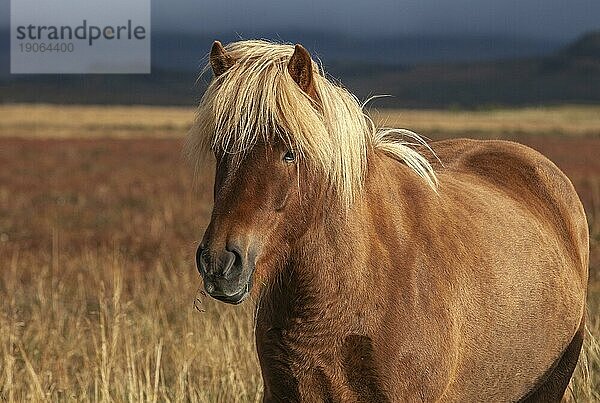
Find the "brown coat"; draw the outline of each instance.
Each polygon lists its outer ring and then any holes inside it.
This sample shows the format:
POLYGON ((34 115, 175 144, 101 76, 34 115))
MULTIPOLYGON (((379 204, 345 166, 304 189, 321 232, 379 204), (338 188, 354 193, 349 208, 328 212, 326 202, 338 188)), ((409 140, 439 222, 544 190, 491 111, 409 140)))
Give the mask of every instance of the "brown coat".
POLYGON ((588 268, 588 231, 584 211, 571 182, 552 162, 533 150, 513 142, 497 141, 450 140, 431 145, 444 165, 436 167, 440 185, 437 195, 406 166, 378 152, 370 155, 364 198, 355 204, 348 216, 329 210, 293 245, 281 279, 261 297, 257 320, 256 340, 265 383, 265 401, 464 401, 517 401, 542 385, 583 324, 588 268))
POLYGON ((192 136, 188 148, 192 155, 210 148, 216 155, 215 203, 210 224, 197 251, 197 264, 208 294, 227 303, 239 304, 252 292, 257 298, 256 341, 265 387, 264 401, 345 402, 459 402, 560 401, 577 361, 583 337, 589 249, 588 231, 583 207, 570 181, 552 162, 526 146, 504 141, 451 140, 431 144, 440 161, 428 160, 402 142, 407 138, 419 141, 418 135, 401 129, 377 130, 370 126, 359 104, 349 93, 324 79, 303 47, 252 41, 227 46, 214 43, 210 58, 215 77, 201 103, 196 124, 198 135, 192 136))

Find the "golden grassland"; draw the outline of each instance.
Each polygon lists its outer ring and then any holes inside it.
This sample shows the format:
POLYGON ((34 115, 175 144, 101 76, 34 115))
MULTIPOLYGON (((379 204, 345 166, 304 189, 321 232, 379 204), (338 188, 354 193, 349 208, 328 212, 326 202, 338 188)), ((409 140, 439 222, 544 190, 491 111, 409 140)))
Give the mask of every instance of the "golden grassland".
MULTIPOLYGON (((194 249, 211 212, 212 173, 203 171, 195 184, 181 156, 182 139, 194 116, 190 108, 50 106, 0 105, 0 332, 0 401, 149 401, 249 402, 261 400, 261 380, 253 342, 252 302, 233 307, 204 298, 197 300, 200 281, 194 265, 194 249)), ((571 177, 585 204, 591 230, 590 336, 600 336, 600 163, 600 107, 564 107, 471 112, 437 111, 381 111, 375 119, 412 129, 434 138, 456 136, 465 131, 468 136, 517 138, 547 154, 571 177)), ((587 365, 581 365, 571 388, 578 401, 595 401, 600 389, 600 358, 597 347, 588 345, 587 365)))
MULTIPOLYGON (((165 138, 181 137, 190 127, 194 114, 194 108, 142 106, 85 106, 0 104, 0 135, 34 138, 165 138)), ((440 136, 499 136, 529 134, 560 134, 568 136, 600 136, 600 106, 566 105, 562 106, 472 111, 387 109, 369 109, 369 113, 382 126, 407 128, 431 137, 440 136)))

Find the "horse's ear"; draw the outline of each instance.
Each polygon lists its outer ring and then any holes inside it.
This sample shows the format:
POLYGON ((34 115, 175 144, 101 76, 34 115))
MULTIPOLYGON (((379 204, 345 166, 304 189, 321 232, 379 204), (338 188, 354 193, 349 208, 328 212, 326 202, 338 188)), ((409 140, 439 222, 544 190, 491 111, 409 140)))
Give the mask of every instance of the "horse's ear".
POLYGON ((227 52, 223 46, 220 41, 214 41, 211 50, 209 60, 215 77, 217 77, 224 73, 230 68, 234 65, 235 61, 227 52))
POLYGON ((290 75, 303 91, 312 96, 315 95, 313 79, 312 60, 308 51, 301 45, 297 44, 289 62, 287 68, 290 75))

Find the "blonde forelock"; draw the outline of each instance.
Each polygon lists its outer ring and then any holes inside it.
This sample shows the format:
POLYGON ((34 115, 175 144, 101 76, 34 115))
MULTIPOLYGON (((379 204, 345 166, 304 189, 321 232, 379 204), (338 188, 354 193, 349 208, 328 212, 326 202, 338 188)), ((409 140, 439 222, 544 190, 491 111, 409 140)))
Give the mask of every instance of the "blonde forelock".
POLYGON ((260 141, 264 142, 283 141, 301 156, 339 197, 341 202, 349 206, 361 191, 366 172, 368 148, 379 149, 404 162, 434 187, 436 183, 434 171, 428 161, 403 140, 406 135, 418 143, 423 143, 422 139, 414 133, 399 129, 377 129, 353 94, 328 80, 313 60, 313 83, 318 99, 318 104, 300 89, 287 70, 287 64, 294 51, 294 45, 274 43, 261 40, 233 42, 224 48, 235 61, 233 67, 212 80, 201 101, 187 144, 188 153, 193 160, 210 151, 230 154, 234 160, 241 161, 249 150, 260 141))

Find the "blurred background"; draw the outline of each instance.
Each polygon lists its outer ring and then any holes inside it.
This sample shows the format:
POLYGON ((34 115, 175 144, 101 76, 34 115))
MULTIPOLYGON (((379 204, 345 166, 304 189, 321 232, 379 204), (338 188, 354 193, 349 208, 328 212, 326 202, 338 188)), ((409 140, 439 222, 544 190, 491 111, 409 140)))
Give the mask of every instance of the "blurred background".
POLYGON ((196 247, 209 220, 212 203, 213 172, 210 164, 195 175, 182 157, 182 144, 211 73, 197 79, 213 40, 228 41, 257 38, 304 44, 331 75, 363 100, 372 95, 391 95, 371 102, 368 111, 378 124, 412 129, 431 140, 459 137, 511 139, 529 145, 551 158, 572 180, 583 202, 588 217, 591 244, 588 335, 583 356, 568 395, 580 402, 600 401, 600 351, 593 339, 600 336, 600 15, 600 0, 454 0, 398 0, 242 1, 155 0, 152 4, 152 74, 132 75, 9 75, 9 0, 0 0, 0 401, 131 401, 240 402, 261 401, 262 385, 254 345, 252 300, 234 308, 203 297, 194 259, 196 247))
MULTIPOLYGON (((388 94, 393 96, 377 102, 382 106, 437 107, 470 107, 600 101, 600 2, 593 0, 528 0, 524 1, 464 0, 441 2, 434 0, 386 0, 375 2, 334 0, 289 2, 268 0, 215 2, 186 0, 152 2, 152 74, 136 76, 102 75, 89 76, 45 75, 31 76, 9 75, 9 38, 7 33, 0 33, 0 102, 31 102, 149 104, 190 105, 200 98, 206 79, 194 84, 212 41, 218 39, 225 43, 238 39, 261 38, 303 44, 320 60, 331 75, 339 79, 361 98, 374 94, 388 94)), ((2 0, 0 30, 8 30, 9 0, 2 0)))

